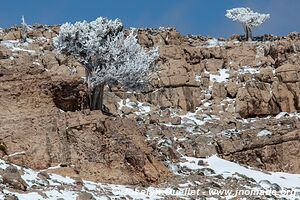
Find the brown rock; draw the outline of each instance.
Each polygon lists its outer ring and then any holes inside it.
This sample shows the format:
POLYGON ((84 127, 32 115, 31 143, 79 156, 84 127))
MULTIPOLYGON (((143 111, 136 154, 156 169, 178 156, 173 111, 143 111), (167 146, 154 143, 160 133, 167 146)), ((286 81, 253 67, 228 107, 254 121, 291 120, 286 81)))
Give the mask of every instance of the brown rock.
POLYGON ((200 136, 195 139, 196 147, 195 152, 195 156, 199 158, 204 158, 208 157, 217 153, 215 145, 212 144, 212 140, 209 138, 201 136, 200 136))
POLYGON ((260 71, 260 75, 259 79, 263 82, 272 82, 274 76, 273 72, 273 68, 269 66, 268 67, 262 68, 260 71))
POLYGON ((5 200, 18 200, 18 197, 12 194, 5 194, 4 199, 5 200))
POLYGON ((18 30, 14 30, 16 31, 10 31, 4 35, 3 40, 16 40, 21 39, 21 32, 18 30))
POLYGON ((214 58, 206 60, 205 65, 207 71, 212 72, 217 72, 219 70, 223 68, 224 62, 222 59, 215 59, 214 58))
POLYGON ((50 179, 50 178, 49 174, 45 171, 40 171, 37 176, 42 179, 45 180, 50 179))
POLYGON ((76 200, 95 200, 95 199, 92 194, 91 194, 87 192, 80 192, 76 198, 76 200))
POLYGON ((3 183, 8 185, 12 188, 18 190, 26 191, 26 190, 28 186, 24 180, 22 179, 20 174, 17 168, 13 166, 8 166, 4 171, 3 176, 2 174, 3 183))
POLYGON ((150 122, 151 124, 156 123, 160 122, 159 121, 159 117, 160 118, 158 114, 154 114, 150 115, 150 122))
POLYGON ((180 125, 181 123, 181 117, 175 117, 170 119, 172 120, 170 121, 172 125, 180 125))
POLYGON ((266 83, 258 82, 252 82, 252 81, 246 83, 245 87, 241 88, 240 87, 237 94, 236 107, 236 112, 238 113, 243 117, 247 117, 263 115, 274 114, 279 113, 279 109, 273 99, 271 91, 270 84, 266 83))
POLYGON ((232 81, 229 81, 226 86, 227 94, 228 92, 229 96, 233 98, 236 97, 237 92, 239 88, 239 85, 232 81))
POLYGON ((1 47, 0 52, 0 59, 7 59, 12 55, 11 51, 10 51, 6 49, 2 49, 1 47))
POLYGON ((295 99, 294 95, 289 89, 286 84, 280 83, 282 82, 275 82, 273 83, 272 88, 273 93, 277 103, 280 107, 280 110, 284 112, 295 112, 296 110, 294 99, 295 99))
POLYGON ((159 121, 161 123, 165 123, 175 125, 180 125, 181 123, 181 117, 163 117, 165 118, 160 118, 159 121))
POLYGON ((213 91, 212 93, 212 97, 217 100, 224 99, 227 95, 227 91, 226 91, 224 83, 222 83, 214 82, 212 90, 213 91))
POLYGON ((300 78, 299 72, 300 70, 300 66, 298 65, 286 64, 281 66, 276 69, 276 76, 278 77, 279 81, 281 81, 285 83, 288 83, 299 82, 300 78))
POLYGON ((228 49, 227 53, 228 59, 227 63, 228 62, 230 66, 234 67, 241 66, 251 66, 255 65, 255 61, 256 53, 255 47, 250 44, 246 43, 240 43, 237 45, 233 47, 235 48, 228 49))
POLYGON ((77 177, 72 177, 70 178, 74 179, 76 185, 80 187, 84 186, 84 181, 83 183, 82 177, 81 179, 78 175, 77 177))
POLYGON ((255 166, 266 170, 273 171, 283 171, 287 172, 300 173, 300 166, 298 158, 300 156, 300 152, 298 146, 300 143, 300 135, 298 130, 281 135, 272 135, 272 137, 258 138, 256 134, 252 135, 248 135, 244 138, 227 139, 223 137, 217 139, 218 144, 220 153, 227 159, 234 160, 238 160, 242 163, 246 165, 255 166))
POLYGON ((8 161, 17 165, 22 166, 26 163, 27 157, 25 153, 24 154, 22 153, 20 154, 18 154, 10 156, 5 156, 4 159, 8 161))

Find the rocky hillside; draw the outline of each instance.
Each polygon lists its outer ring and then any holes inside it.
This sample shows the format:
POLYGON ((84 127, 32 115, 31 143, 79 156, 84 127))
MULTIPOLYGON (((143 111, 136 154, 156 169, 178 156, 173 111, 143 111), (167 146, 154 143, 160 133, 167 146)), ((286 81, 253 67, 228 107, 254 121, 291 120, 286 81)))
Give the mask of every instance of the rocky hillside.
MULTIPOLYGON (((253 189, 265 191, 271 189, 282 193, 273 198, 290 197, 281 191, 300 191, 300 132, 298 128, 300 124, 300 79, 300 35, 294 34, 285 37, 263 36, 255 42, 241 42, 238 36, 227 39, 218 39, 196 36, 182 36, 173 29, 139 29, 139 42, 145 47, 159 46, 160 54, 157 71, 153 73, 151 85, 146 92, 126 91, 118 87, 106 88, 105 105, 114 115, 107 116, 98 111, 86 110, 86 91, 83 67, 71 57, 60 55, 53 50, 52 39, 59 32, 59 27, 33 26, 26 43, 20 42, 21 35, 18 27, 0 31, 0 152, 2 160, 0 168, 2 199, 147 199, 190 199, 195 198, 214 199, 229 198, 230 195, 213 194, 209 189, 253 189), (174 193, 169 191, 185 189, 200 190, 199 194, 174 193)), ((273 195, 263 195, 267 199, 273 195)))

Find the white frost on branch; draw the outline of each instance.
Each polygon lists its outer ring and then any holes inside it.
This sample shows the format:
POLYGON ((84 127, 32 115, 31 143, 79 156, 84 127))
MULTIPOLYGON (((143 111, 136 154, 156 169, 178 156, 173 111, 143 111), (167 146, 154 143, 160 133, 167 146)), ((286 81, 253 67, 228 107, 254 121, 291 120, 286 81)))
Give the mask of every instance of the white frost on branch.
POLYGON ((270 18, 270 14, 263 14, 252 11, 250 8, 245 8, 241 7, 243 8, 234 8, 226 11, 226 15, 225 16, 233 20, 234 21, 238 21, 242 24, 246 34, 246 39, 248 40, 252 40, 252 29, 260 25, 265 21, 270 18))
POLYGON ((30 29, 30 28, 25 21, 25 19, 23 15, 21 19, 22 20, 21 25, 21 34, 23 42, 25 43, 27 39, 28 33, 28 32, 30 29))
POLYGON ((270 14, 263 14, 256 12, 253 11, 249 8, 245 8, 241 7, 243 8, 234 8, 226 11, 226 16, 234 21, 238 21, 246 25, 251 28, 252 28, 256 27, 260 25, 265 21, 270 18, 270 14))
POLYGON ((138 43, 137 38, 136 30, 123 31, 123 25, 119 19, 111 20, 101 17, 91 22, 77 22, 74 24, 67 23, 62 25, 59 35, 54 40, 54 46, 61 52, 75 56, 86 68, 86 79, 90 87, 94 87, 100 84, 106 83, 109 84, 120 84, 128 88, 136 88, 137 86, 147 82, 149 78, 149 71, 157 59, 158 57, 158 49, 156 48, 146 50, 138 43))

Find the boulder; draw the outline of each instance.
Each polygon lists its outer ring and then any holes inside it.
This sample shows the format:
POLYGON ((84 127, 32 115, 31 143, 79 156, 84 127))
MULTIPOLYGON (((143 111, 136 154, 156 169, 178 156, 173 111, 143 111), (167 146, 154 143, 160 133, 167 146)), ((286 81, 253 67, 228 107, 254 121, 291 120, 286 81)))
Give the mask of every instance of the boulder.
POLYGON ((27 183, 23 180, 17 168, 13 166, 8 166, 4 171, 3 176, 2 174, 3 183, 8 185, 10 187, 17 190, 26 191, 27 187, 28 187, 27 183))
POLYGON ((82 191, 84 192, 80 192, 76 198, 76 200, 96 200, 91 193, 86 192, 82 191))

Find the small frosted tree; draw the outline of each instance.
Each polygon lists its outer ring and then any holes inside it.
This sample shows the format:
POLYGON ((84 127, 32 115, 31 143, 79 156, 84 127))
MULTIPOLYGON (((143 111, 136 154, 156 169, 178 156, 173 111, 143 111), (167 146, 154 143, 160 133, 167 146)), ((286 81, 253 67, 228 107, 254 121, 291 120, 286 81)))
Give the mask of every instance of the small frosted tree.
POLYGON ((26 42, 28 34, 28 32, 30 29, 26 22, 25 23, 25 19, 23 15, 21 19, 22 20, 21 25, 21 35, 23 42, 26 42))
POLYGON ((74 24, 66 23, 62 25, 59 34, 53 41, 55 48, 62 53, 73 56, 85 67, 86 81, 88 88, 88 103, 91 110, 103 110, 103 95, 105 85, 114 85, 118 84, 129 89, 140 89, 145 86, 146 86, 149 80, 149 73, 154 65, 158 57, 158 49, 156 48, 146 50, 138 43, 137 38, 136 30, 124 31, 122 23, 119 19, 111 20, 101 17, 91 22, 82 21, 74 24))
POLYGON ((270 18, 270 14, 261 14, 253 11, 249 8, 245 8, 241 7, 243 8, 234 8, 226 11, 226 15, 225 16, 233 20, 234 21, 238 21, 241 23, 242 23, 245 33, 246 40, 251 41, 252 39, 252 29, 259 26, 265 21, 270 18))

